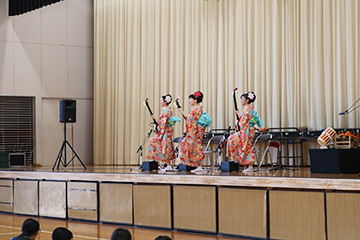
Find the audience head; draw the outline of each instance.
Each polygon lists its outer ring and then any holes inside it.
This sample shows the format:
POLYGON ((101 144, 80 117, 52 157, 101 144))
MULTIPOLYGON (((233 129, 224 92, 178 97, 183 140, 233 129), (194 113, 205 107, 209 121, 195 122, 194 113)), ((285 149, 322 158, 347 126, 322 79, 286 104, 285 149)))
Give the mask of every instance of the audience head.
POLYGON ((24 221, 22 225, 22 233, 20 236, 28 237, 30 239, 35 239, 37 236, 40 229, 39 222, 33 219, 29 218, 24 221))
POLYGON ((111 236, 111 240, 131 240, 132 238, 130 232, 126 229, 119 228, 117 229, 113 232, 111 236))
POLYGON ((191 98, 197 101, 197 103, 201 103, 203 99, 203 93, 199 91, 197 91, 194 93, 189 95, 189 99, 191 98))
POLYGON ((59 227, 55 229, 52 234, 52 240, 71 240, 73 237, 73 235, 71 231, 67 229, 62 227, 59 227))
POLYGON ((171 238, 167 236, 158 236, 158 237, 154 239, 156 240, 171 240, 171 238))

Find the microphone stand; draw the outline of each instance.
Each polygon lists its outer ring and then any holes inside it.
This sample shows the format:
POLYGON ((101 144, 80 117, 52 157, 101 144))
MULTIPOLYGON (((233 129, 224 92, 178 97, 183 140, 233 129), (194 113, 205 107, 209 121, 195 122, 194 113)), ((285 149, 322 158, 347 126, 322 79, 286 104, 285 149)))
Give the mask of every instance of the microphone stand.
POLYGON ((219 166, 217 171, 220 172, 221 172, 222 154, 222 146, 225 142, 225 147, 224 145, 225 151, 225 157, 226 155, 226 145, 228 137, 230 136, 231 126, 229 126, 229 127, 224 133, 216 149, 216 159, 213 164, 212 168, 213 172, 216 164, 216 161, 219 166))
POLYGON ((360 107, 360 105, 354 108, 353 108, 356 103, 358 103, 360 100, 360 98, 356 100, 348 109, 343 112, 341 112, 337 115, 346 115, 352 112, 358 108, 360 107))
MULTIPOLYGON (((348 109, 343 112, 342 112, 337 115, 347 115, 352 112, 356 110, 356 109, 360 107, 360 105, 359 105, 354 108, 354 107, 356 104, 357 103, 360 101, 360 98, 358 98, 348 109)), ((360 173, 358 173, 358 176, 360 176, 360 173)))
MULTIPOLYGON (((142 149, 143 151, 143 146, 147 141, 150 137, 151 134, 153 130, 151 129, 147 134, 143 140, 143 141, 140 145, 136 153, 139 153, 140 151, 140 164, 138 168, 136 169, 140 169, 142 164, 142 158, 143 154, 142 149)), ((130 170, 132 170, 131 168, 130 170)))

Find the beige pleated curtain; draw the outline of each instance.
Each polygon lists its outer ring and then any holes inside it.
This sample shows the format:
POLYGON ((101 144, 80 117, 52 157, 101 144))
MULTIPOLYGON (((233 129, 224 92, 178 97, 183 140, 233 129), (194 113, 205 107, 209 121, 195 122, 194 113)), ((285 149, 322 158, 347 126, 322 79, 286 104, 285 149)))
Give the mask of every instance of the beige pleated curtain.
MULTIPOLYGON (((356 0, 181 0, 95 0, 95 69, 94 164, 138 164, 139 157, 136 151, 151 127, 149 113, 142 103, 147 97, 155 115, 160 115, 159 98, 169 92, 174 98, 178 96, 186 112, 191 112, 187 102, 189 94, 200 89, 204 94, 203 108, 214 119, 211 128, 226 128, 234 125, 235 118, 231 92, 236 86, 238 95, 251 90, 257 94, 255 106, 267 127, 293 127, 306 126, 310 129, 322 129, 329 126, 339 128, 360 127, 360 109, 346 116, 337 115, 352 104, 360 95, 360 56, 359 52, 360 12, 360 3, 356 0)), ((175 126, 175 136, 180 136, 185 129, 183 122, 175 126)), ((182 116, 173 109, 177 118, 182 116)), ((146 145, 143 153, 145 158, 147 151, 146 145)))

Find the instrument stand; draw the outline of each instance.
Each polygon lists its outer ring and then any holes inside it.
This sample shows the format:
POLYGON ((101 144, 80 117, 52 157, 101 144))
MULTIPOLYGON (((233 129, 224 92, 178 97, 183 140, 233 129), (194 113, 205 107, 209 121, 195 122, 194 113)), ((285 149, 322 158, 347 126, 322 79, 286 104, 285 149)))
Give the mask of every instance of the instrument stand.
MULTIPOLYGON (((140 151, 140 156, 139 167, 135 169, 141 169, 142 163, 143 163, 142 159, 143 155, 143 145, 147 142, 150 137, 151 134, 153 130, 151 129, 146 135, 138 149, 136 153, 139 153, 140 151)), ((130 170, 132 170, 131 168, 130 170)))
POLYGON ((84 168, 85 170, 86 168, 86 167, 77 154, 66 138, 66 122, 64 122, 64 139, 58 154, 55 162, 52 168, 52 170, 54 170, 56 165, 57 165, 57 171, 59 168, 61 162, 63 166, 64 167, 66 168, 76 157, 78 160, 84 168), (67 144, 69 146, 74 155, 70 160, 71 161, 67 162, 67 157, 66 148, 67 144), (62 159, 63 157, 63 161, 62 159))
MULTIPOLYGON (((296 168, 295 168, 295 164, 296 158, 299 156, 295 156, 295 151, 294 144, 297 144, 293 142, 291 143, 293 147, 292 146, 293 151, 292 152, 293 156, 288 156, 289 154, 289 141, 286 141, 286 157, 281 155, 281 152, 279 152, 280 154, 280 158, 278 155, 277 162, 277 166, 274 168, 269 169, 269 171, 286 170, 292 171, 299 170, 301 170, 296 168), (282 158, 286 158, 287 167, 285 169, 282 165, 282 158), (294 167, 290 167, 290 164, 289 159, 292 158, 293 160, 293 165, 294 167)), ((302 149, 302 143, 301 146, 301 156, 300 154, 301 158, 303 154, 302 149)))
POLYGON ((224 142, 225 142, 226 138, 225 133, 223 137, 220 141, 216 149, 216 156, 215 154, 216 159, 214 161, 213 165, 211 169, 212 169, 213 172, 215 168, 215 165, 218 165, 218 169, 217 172, 220 172, 221 170, 222 154, 222 149, 221 147, 224 142))
POLYGON ((281 158, 276 165, 277 166, 268 170, 270 171, 285 170, 289 170, 291 169, 286 169, 282 167, 281 158))
POLYGON ((178 160, 179 152, 179 144, 174 150, 175 159, 172 161, 171 165, 174 169, 175 168, 176 162, 177 158, 178 160))
POLYGON ((270 169, 267 171, 274 171, 281 170, 279 171, 287 170, 292 171, 299 170, 301 169, 297 169, 288 167, 285 168, 283 167, 281 161, 282 163, 281 157, 280 160, 276 161, 278 162, 276 167, 270 169))

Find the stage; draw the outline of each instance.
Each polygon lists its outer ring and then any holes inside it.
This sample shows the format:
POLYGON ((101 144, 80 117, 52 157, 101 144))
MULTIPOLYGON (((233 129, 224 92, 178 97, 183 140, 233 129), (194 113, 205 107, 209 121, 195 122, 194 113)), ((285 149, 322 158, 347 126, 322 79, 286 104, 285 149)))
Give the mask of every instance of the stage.
POLYGON ((53 171, 48 167, 32 167, 0 169, 0 211, 11 213, 69 219, 76 219, 99 222, 106 222, 130 225, 208 233, 214 234, 266 239, 353 239, 360 234, 358 216, 360 212, 360 179, 357 174, 315 174, 310 172, 310 168, 294 168, 290 170, 265 171, 267 167, 253 173, 211 171, 202 173, 178 172, 164 173, 141 171, 134 166, 123 167, 113 166, 88 166, 86 170, 79 166, 53 171))
POLYGON ((250 187, 265 188, 271 189, 275 188, 327 190, 332 191, 338 190, 343 191, 360 191, 360 177, 356 174, 327 174, 311 173, 309 167, 302 168, 296 167, 289 170, 285 167, 281 170, 271 171, 263 171, 272 168, 266 167, 262 167, 260 171, 250 173, 234 172, 218 172, 212 171, 201 173, 179 172, 169 172, 165 174, 154 171, 141 171, 135 166, 120 167, 118 166, 88 166, 86 170, 80 166, 76 167, 70 167, 52 171, 50 167, 16 167, 5 169, 0 169, 0 179, 23 179, 67 181, 83 181, 106 182, 119 182, 126 183, 130 182, 136 184, 146 183, 161 184, 209 185, 216 186, 250 187))

